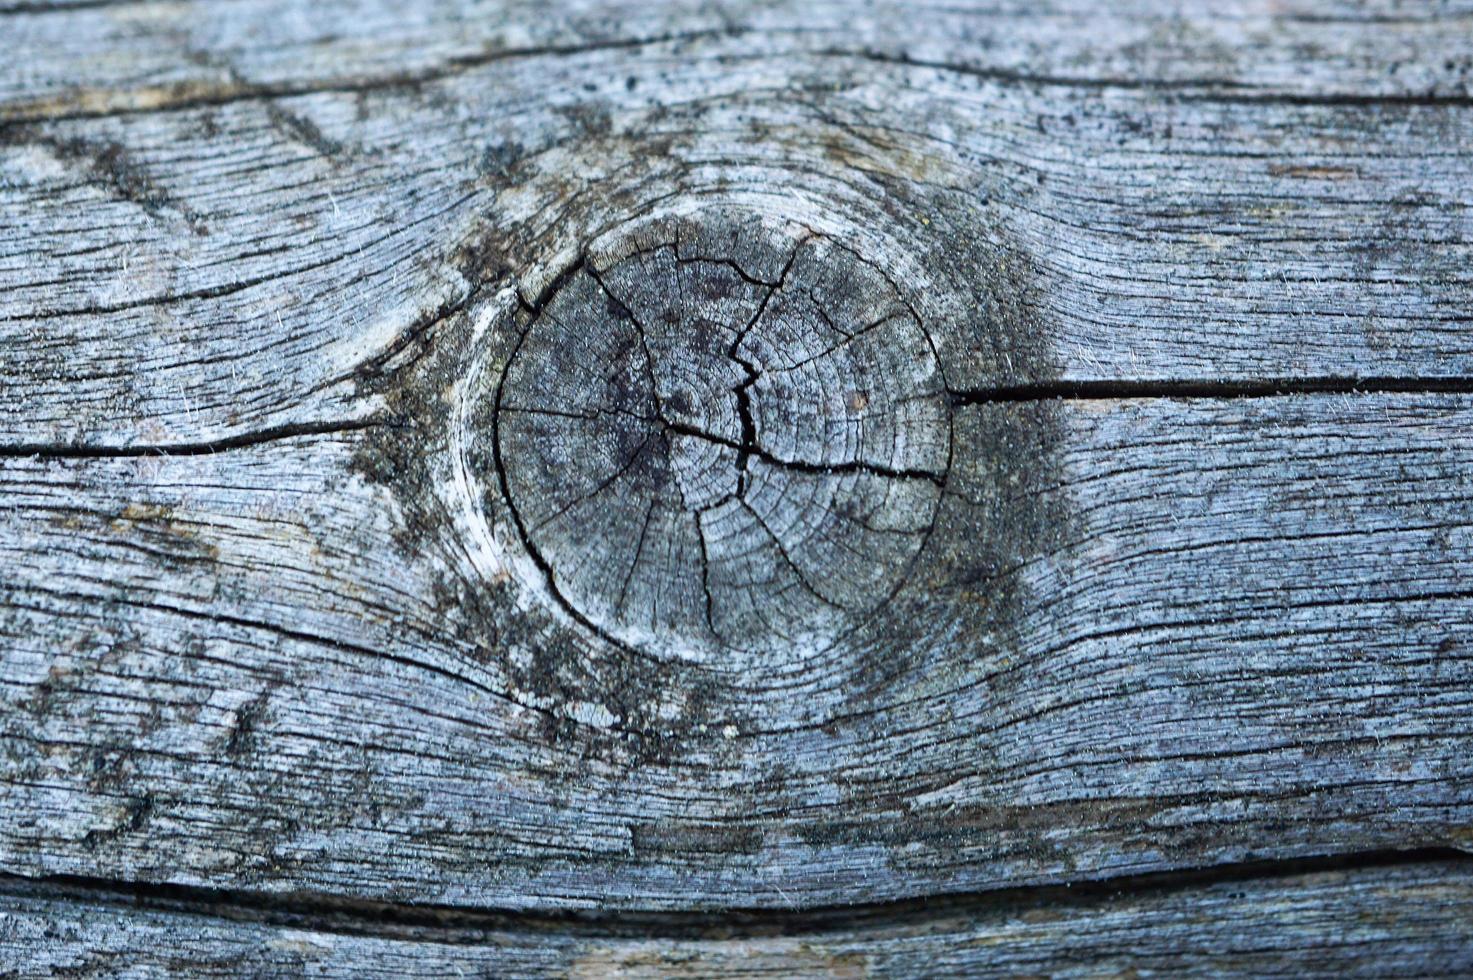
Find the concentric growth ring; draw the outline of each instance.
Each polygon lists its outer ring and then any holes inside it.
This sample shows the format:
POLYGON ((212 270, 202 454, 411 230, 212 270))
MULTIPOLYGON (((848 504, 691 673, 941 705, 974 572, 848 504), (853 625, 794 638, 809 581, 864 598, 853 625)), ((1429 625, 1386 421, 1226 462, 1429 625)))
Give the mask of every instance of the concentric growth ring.
POLYGON ((589 261, 567 276, 544 302, 508 364, 499 395, 496 436, 508 494, 527 547, 550 577, 555 593, 579 618, 618 643, 658 656, 698 661, 770 655, 792 658, 824 649, 896 593, 934 522, 949 455, 949 409, 934 351, 918 318, 887 277, 855 253, 819 235, 743 244, 743 260, 754 250, 774 250, 765 278, 736 256, 686 254, 676 242, 648 245, 602 269, 589 261))

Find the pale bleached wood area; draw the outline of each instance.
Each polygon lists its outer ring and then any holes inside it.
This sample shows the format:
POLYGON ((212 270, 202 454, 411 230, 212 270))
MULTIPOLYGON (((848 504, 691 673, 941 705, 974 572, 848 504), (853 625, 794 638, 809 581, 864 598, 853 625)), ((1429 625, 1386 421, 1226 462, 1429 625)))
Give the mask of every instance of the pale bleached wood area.
POLYGON ((1473 956, 1473 3, 1333 2, 746 3, 0 0, 0 896, 0 975, 436 975, 1102 973, 1469 973, 1473 956))

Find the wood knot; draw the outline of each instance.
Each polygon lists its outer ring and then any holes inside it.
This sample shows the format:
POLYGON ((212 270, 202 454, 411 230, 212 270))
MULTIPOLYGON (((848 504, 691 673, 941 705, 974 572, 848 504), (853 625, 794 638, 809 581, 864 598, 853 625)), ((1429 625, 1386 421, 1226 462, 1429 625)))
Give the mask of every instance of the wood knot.
POLYGON ((660 657, 707 663, 732 656, 795 659, 824 650, 894 597, 934 525, 951 453, 951 412, 934 347, 913 307, 881 269, 829 237, 708 227, 697 244, 671 233, 649 237, 611 257, 582 259, 545 294, 510 357, 495 396, 493 436, 504 493, 518 533, 556 602, 586 626, 618 645, 660 657))

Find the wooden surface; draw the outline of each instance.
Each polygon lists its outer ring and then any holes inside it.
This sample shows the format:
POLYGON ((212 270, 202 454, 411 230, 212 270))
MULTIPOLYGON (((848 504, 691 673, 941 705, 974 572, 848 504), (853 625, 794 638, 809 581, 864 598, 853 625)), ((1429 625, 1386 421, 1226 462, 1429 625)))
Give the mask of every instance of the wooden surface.
POLYGON ((976 970, 1202 966, 1270 972, 1332 937, 1346 969, 1469 970, 1466 850, 1473 835, 1473 5, 1378 2, 894 4, 144 3, 0 3, 0 575, 0 872, 11 876, 0 949, 22 975, 69 963, 109 973, 173 935, 220 971, 292 972, 297 941, 386 971, 595 969, 720 969, 740 949, 771 969, 919 972, 937 955, 976 970), (717 931, 750 909, 815 915, 866 905, 819 953, 802 931, 672 946, 671 921, 717 931), (384 917, 352 905, 514 916, 515 954, 487 935, 371 934, 384 917), (291 904, 357 914, 350 942, 279 924, 291 904), (1124 896, 1072 904, 1052 888, 1119 880, 1124 896), (1058 939, 1009 931, 1026 909, 1052 907, 1058 939), (595 935, 557 918, 573 908, 611 916, 595 935), (915 919, 911 904, 947 896, 966 911, 915 919), (1227 915, 1223 890, 1248 867, 1254 890, 1227 915), (53 938, 23 959, 29 929, 53 938), (144 913, 115 896, 157 897, 144 913))
POLYGON ((389 977, 498 976, 559 977, 819 977, 976 975, 985 976, 1251 975, 1256 976, 1466 976, 1473 968, 1473 884, 1462 861, 1422 857, 1396 865, 1275 875, 1243 874, 1216 881, 1139 879, 1089 886, 814 915, 743 915, 717 925, 690 917, 573 920, 291 903, 262 905, 215 893, 133 892, 59 884, 0 884, 0 952, 18 973, 88 977, 114 975, 389 977))

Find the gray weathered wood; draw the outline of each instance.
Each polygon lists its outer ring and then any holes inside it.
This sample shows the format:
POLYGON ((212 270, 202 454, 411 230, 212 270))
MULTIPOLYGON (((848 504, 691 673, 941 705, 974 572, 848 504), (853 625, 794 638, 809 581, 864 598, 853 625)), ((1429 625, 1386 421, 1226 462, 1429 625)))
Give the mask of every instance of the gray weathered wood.
POLYGON ((221 904, 202 913, 177 901, 87 891, 14 888, 0 896, 0 956, 14 976, 211 976, 444 977, 951 976, 1458 976, 1473 971, 1473 886, 1466 865, 1415 864, 1126 892, 1054 890, 1015 898, 936 904, 878 918, 869 914, 723 924, 648 922, 646 936, 610 925, 466 918, 438 923, 427 913, 410 923, 365 911, 351 914, 221 904))
MULTIPOLYGON (((954 4, 716 3, 29 2, 0 6, 0 672, 0 872, 477 908, 651 910, 817 907, 1416 847, 1469 848, 1473 823, 1473 253, 1473 6, 1335 2, 954 4)), ((9 900, 21 930, 81 915, 78 896, 19 890, 9 900)), ((1410 964, 1467 952, 1444 916, 1401 936, 1410 964)), ((1367 875, 1295 883, 1307 901, 1392 902, 1367 875)), ((103 930, 126 951, 182 921, 173 907, 103 930)), ((1444 887, 1464 902, 1464 871, 1403 869, 1411 904, 1444 887)), ((196 950, 228 966, 256 925, 221 927, 196 950)), ((586 952, 570 931, 530 966, 586 952)), ((769 950, 775 969, 802 952, 785 938, 769 950)), ((1271 881, 1253 915, 1276 917, 1271 881)))
POLYGON ((794 647, 734 660, 651 658, 606 644, 565 615, 499 523, 486 540, 479 491, 416 511, 393 488, 430 482, 446 450, 413 433, 410 460, 384 462, 400 430, 306 436, 187 457, 9 460, 4 468, 6 768, 10 781, 0 836, 10 871, 87 874, 504 905, 807 905, 1285 856, 1468 841, 1473 620, 1467 577, 1473 530, 1473 405, 1467 395, 1324 395, 1253 399, 1063 401, 965 406, 957 411, 956 456, 935 530, 906 585, 858 642, 812 655, 794 647))
POLYGON ((953 364, 967 385, 1054 378, 1458 377, 1468 375, 1469 48, 1466 10, 1429 18, 1376 7, 1275 12, 1279 5, 1250 3, 1230 16, 1180 16, 1170 4, 1089 17, 1074 8, 854 14, 847 4, 653 10, 644 3, 602 12, 504 7, 487 19, 448 4, 428 7, 406 28, 401 4, 357 9, 219 3, 176 8, 134 2, 64 13, 0 15, 18 57, 0 69, 0 223, 9 230, 0 257, 0 398, 16 408, 0 420, 0 437, 19 444, 191 444, 287 424, 359 417, 374 406, 354 397, 353 374, 469 296, 526 277, 602 229, 662 202, 753 197, 851 227, 850 238, 885 227, 894 256, 919 261, 969 235, 1021 255, 1036 307, 1039 336, 992 362, 953 364))

